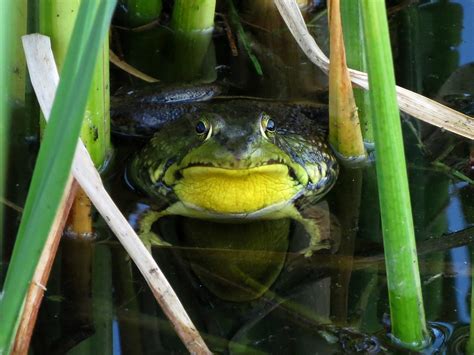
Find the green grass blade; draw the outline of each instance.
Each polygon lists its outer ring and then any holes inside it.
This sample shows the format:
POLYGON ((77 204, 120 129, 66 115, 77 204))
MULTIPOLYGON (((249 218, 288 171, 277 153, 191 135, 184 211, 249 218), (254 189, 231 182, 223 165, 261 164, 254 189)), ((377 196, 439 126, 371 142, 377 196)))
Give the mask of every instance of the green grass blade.
MULTIPOLYGON (((0 0, 0 198, 4 198, 5 194, 7 148, 9 113, 8 105, 9 97, 9 87, 8 74, 10 66, 11 50, 9 30, 13 27, 10 22, 12 10, 12 2, 9 0, 0 0)), ((0 282, 1 282, 3 271, 2 267, 4 238, 4 226, 3 222, 4 218, 4 207, 3 202, 0 202, 0 282)))
POLYGON ((374 116, 373 124, 376 153, 376 165, 386 262, 392 331, 393 336, 406 347, 417 349, 425 345, 427 334, 421 289, 407 176, 402 133, 395 89, 395 83, 386 12, 384 0, 362 0, 364 31, 366 42, 366 55, 368 63, 371 108, 374 116))
POLYGON ((3 296, 0 302, 0 353, 8 353, 13 341, 27 290, 61 199, 64 187, 68 177, 81 125, 95 62, 99 48, 107 31, 115 4, 114 0, 99 2, 84 1, 80 9, 71 39, 56 97, 51 112, 50 122, 46 128, 32 180, 22 220, 13 252, 3 290, 3 296))

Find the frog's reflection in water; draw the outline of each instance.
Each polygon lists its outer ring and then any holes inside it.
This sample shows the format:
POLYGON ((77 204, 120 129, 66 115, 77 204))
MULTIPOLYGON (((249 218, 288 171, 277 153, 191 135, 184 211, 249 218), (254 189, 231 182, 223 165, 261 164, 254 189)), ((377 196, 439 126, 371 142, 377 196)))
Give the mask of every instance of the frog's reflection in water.
MULTIPOLYGON (((182 217, 178 217, 175 222, 179 246, 188 262, 190 267, 201 283, 213 294, 223 300, 238 302, 244 302, 256 299, 263 295, 275 282, 283 268, 289 251, 296 253, 305 249, 308 240, 303 227, 295 224, 290 219, 260 220, 243 223, 226 223, 182 217)), ((335 244, 328 243, 329 235, 329 213, 324 202, 313 209, 313 214, 320 227, 322 249, 335 244)), ((163 229, 163 235, 168 234, 163 229)))
POLYGON ((233 301, 247 301, 260 297, 274 282, 278 276, 284 264, 289 244, 290 219, 258 221, 242 224, 219 223, 189 218, 182 218, 182 245, 190 247, 185 253, 192 269, 199 279, 210 291, 221 299, 233 301))

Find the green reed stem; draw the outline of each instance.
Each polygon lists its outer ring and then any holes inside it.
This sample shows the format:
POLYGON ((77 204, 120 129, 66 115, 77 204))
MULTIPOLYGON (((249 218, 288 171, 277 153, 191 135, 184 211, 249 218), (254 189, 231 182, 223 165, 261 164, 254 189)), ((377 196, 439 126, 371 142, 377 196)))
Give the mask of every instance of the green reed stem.
POLYGON ((102 42, 107 32, 116 1, 109 0, 100 2, 84 1, 80 7, 62 72, 61 78, 52 109, 49 123, 46 128, 38 156, 25 207, 0 300, 0 354, 9 353, 14 340, 26 294, 56 214, 69 174, 81 126, 96 59, 102 42))
MULTIPOLYGON (((341 13, 343 28, 347 64, 349 68, 355 69, 363 71, 367 71, 367 65, 364 52, 364 40, 362 22, 362 17, 360 1, 346 0, 341 0, 341 13)), ((366 143, 373 143, 373 126, 371 118, 369 95, 368 91, 355 87, 353 89, 363 137, 366 143)))
POLYGON ((174 80, 185 81, 205 81, 209 82, 214 81, 216 77, 215 64, 215 54, 212 39, 212 31, 214 24, 214 20, 216 0, 176 0, 174 6, 172 15, 171 26, 175 31, 171 40, 171 71, 174 80))
MULTIPOLYGON (((9 73, 11 57, 11 45, 12 39, 10 34, 12 26, 11 19, 12 7, 13 3, 9 0, 0 0, 0 196, 3 200, 5 196, 5 187, 7 170, 6 165, 8 142, 9 134, 8 136, 10 113, 9 104, 10 88, 9 73)), ((4 238, 4 204, 0 201, 0 281, 1 283, 3 272, 2 262, 3 260, 4 238)))
MULTIPOLYGON (((99 167, 105 162, 110 153, 111 148, 110 137, 110 116, 109 111, 110 103, 109 80, 109 51, 108 38, 106 38, 103 43, 98 55, 91 85, 82 128, 81 133, 81 137, 91 156, 96 166, 99 167)), ((52 47, 60 73, 63 68, 69 43, 81 0, 60 1, 56 0, 43 0, 40 4, 40 13, 39 24, 41 33, 50 36, 52 43, 52 47)), ((101 1, 94 0, 95 4, 101 1)))
POLYGON ((216 4, 216 0, 176 0, 174 5, 171 22, 171 26, 176 30, 186 32, 197 30, 202 30, 211 29, 214 25, 214 17, 216 4))
POLYGON ((370 98, 373 116, 374 132, 377 159, 376 164, 386 263, 392 331, 394 339, 408 348, 417 349, 425 345, 428 337, 426 326, 421 289, 410 199, 408 185, 401 127, 395 89, 395 84, 385 4, 385 0, 362 0, 362 6, 370 89, 370 98))
POLYGON ((125 1, 127 8, 128 25, 132 27, 142 26, 156 19, 160 16, 162 8, 162 0, 127 0, 125 1))

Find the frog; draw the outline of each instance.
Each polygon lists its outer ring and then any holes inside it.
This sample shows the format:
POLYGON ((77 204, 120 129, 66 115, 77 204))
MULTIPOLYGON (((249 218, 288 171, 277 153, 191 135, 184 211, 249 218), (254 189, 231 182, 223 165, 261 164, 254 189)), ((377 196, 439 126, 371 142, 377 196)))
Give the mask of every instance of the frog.
MULTIPOLYGON (((324 120, 327 115, 327 107, 322 104, 303 109, 297 105, 269 100, 215 97, 206 92, 204 100, 195 99, 191 102, 178 100, 140 100, 140 116, 159 124, 148 142, 133 158, 127 170, 127 178, 134 187, 153 200, 153 207, 141 215, 137 233, 147 247, 171 245, 151 228, 155 222, 166 216, 174 215, 224 223, 247 223, 258 220, 291 219, 302 225, 309 236, 308 246, 299 251, 308 258, 317 250, 330 247, 321 238, 317 222, 311 217, 311 207, 318 203, 334 186, 339 170, 337 159, 326 141, 326 132, 314 117, 324 120)), ((122 117, 127 115, 122 112, 111 116, 122 117)), ((134 106, 126 103, 127 110, 134 106)))

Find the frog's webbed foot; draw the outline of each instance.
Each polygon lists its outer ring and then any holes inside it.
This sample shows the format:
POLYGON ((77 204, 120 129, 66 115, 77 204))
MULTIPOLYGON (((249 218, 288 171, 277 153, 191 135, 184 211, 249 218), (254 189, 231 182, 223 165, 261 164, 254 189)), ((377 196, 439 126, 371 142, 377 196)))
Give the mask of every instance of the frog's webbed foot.
POLYGON ((171 244, 163 240, 160 235, 152 231, 152 225, 159 219, 169 214, 165 211, 157 211, 149 210, 142 215, 138 223, 139 228, 138 231, 138 235, 147 249, 151 252, 151 247, 156 246, 162 247, 165 246, 171 246, 171 244))
POLYGON ((323 249, 331 249, 334 247, 332 238, 330 232, 330 213, 327 204, 324 202, 317 205, 307 208, 296 220, 303 225, 310 238, 309 245, 305 248, 298 252, 306 257, 309 257, 316 251, 323 249))
POLYGON ((304 227, 310 238, 309 245, 305 248, 298 252, 306 257, 310 257, 316 251, 323 249, 331 249, 331 244, 329 239, 322 239, 321 234, 320 227, 314 220, 301 218, 299 221, 304 227))

